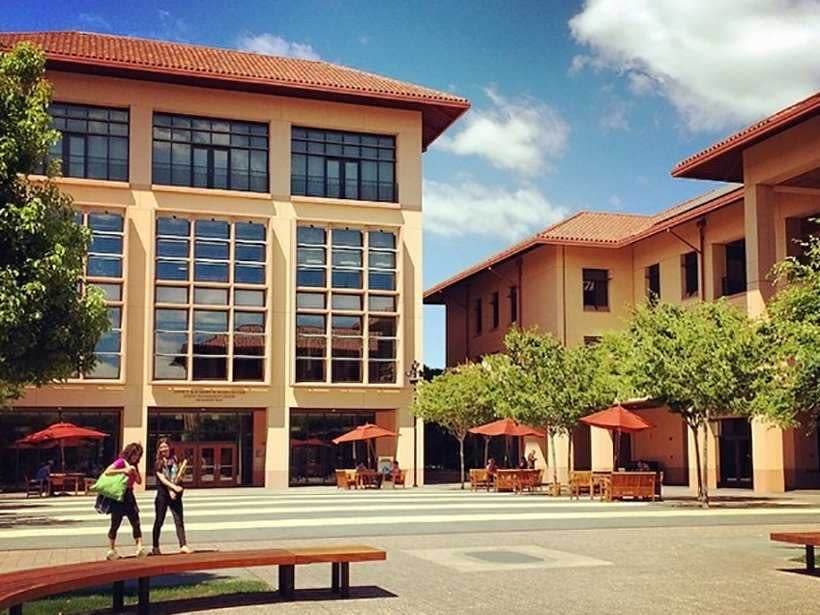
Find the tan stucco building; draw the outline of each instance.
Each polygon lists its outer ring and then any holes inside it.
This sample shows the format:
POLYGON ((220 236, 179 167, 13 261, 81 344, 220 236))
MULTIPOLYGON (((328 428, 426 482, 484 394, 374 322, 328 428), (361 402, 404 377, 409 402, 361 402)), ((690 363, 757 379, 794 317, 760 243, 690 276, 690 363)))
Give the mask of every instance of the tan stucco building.
POLYGON ((143 442, 151 456, 154 439, 166 435, 193 464, 192 485, 253 485, 275 487, 332 481, 334 468, 361 461, 365 448, 333 446, 329 440, 356 425, 371 421, 400 433, 397 439, 379 440, 377 454, 396 458, 412 477, 423 456, 423 433, 408 410, 413 390, 407 372, 422 353, 422 224, 421 157, 425 148, 469 107, 468 101, 449 94, 327 63, 123 37, 70 32, 0 34, 0 51, 24 39, 40 44, 47 54, 47 77, 54 85, 52 116, 63 137, 52 153, 63 161, 60 188, 69 193, 93 235, 86 281, 105 290, 115 328, 100 341, 96 370, 85 377, 31 390, 1 419, 3 482, 18 480, 49 453, 11 450, 14 438, 61 418, 109 432, 100 449, 68 452, 69 462, 91 473, 127 441, 143 442))
MULTIPOLYGON (((820 97, 819 93, 736 134, 677 165, 673 176, 727 182, 727 186, 651 216, 596 212, 579 213, 437 285, 425 292, 425 303, 446 306, 446 360, 448 367, 502 350, 504 334, 512 323, 550 331, 566 344, 593 343, 604 331, 620 327, 632 306, 654 295, 672 303, 711 300, 723 296, 753 317, 763 315, 773 290, 766 276, 776 261, 801 252, 796 240, 815 230, 810 218, 820 216, 820 97)), ((709 479, 712 486, 743 487, 766 493, 820 486, 820 446, 812 426, 783 430, 755 421, 729 418, 717 422, 713 428, 709 479)), ((656 427, 626 439, 621 457, 652 462, 664 470, 666 484, 695 484, 692 440, 679 417, 662 408, 634 408, 656 427)), ((611 469, 613 441, 603 429, 579 430, 573 435, 574 465, 577 469, 611 469)), ((558 441, 559 470, 566 476, 566 441, 558 441)))

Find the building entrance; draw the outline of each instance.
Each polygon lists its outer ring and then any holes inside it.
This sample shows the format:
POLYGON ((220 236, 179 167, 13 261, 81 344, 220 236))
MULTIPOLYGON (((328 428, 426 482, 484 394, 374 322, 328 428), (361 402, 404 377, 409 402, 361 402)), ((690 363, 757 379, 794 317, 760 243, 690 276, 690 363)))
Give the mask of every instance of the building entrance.
POLYGON ((737 419, 724 419, 720 421, 719 450, 719 487, 751 488, 753 473, 752 458, 751 425, 746 419, 739 418, 737 419))
POLYGON ((187 460, 190 471, 186 472, 183 481, 183 485, 193 487, 226 487, 238 485, 238 446, 233 443, 213 443, 201 444, 182 443, 171 445, 179 461, 187 460))

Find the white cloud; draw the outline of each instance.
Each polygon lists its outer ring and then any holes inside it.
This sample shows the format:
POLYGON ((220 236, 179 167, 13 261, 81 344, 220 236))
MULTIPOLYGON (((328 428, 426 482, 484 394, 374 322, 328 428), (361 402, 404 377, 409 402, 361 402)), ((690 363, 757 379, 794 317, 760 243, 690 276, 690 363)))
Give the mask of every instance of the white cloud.
POLYGON ((107 32, 113 30, 110 22, 100 15, 93 13, 80 13, 78 16, 78 20, 85 26, 89 27, 97 31, 102 31, 107 32))
POLYGON ((623 0, 587 0, 582 11, 569 21, 570 29, 576 40, 590 48, 590 55, 574 57, 569 72, 607 67, 627 77, 632 92, 643 94, 653 90, 667 97, 682 115, 689 128, 695 130, 712 130, 755 120, 808 96, 820 88, 820 2, 816 0, 735 0, 717 3, 712 0, 632 0, 626 8, 623 0))
POLYGON ((253 34, 247 33, 240 36, 237 40, 237 47, 242 50, 268 55, 283 56, 312 60, 316 60, 320 59, 319 54, 314 50, 310 44, 289 41, 279 36, 269 33, 253 34))
POLYGON ((549 202, 539 189, 529 184, 512 190, 495 185, 486 185, 468 178, 455 183, 425 180, 423 186, 424 212, 424 226, 427 231, 445 237, 458 237, 473 236, 490 237, 507 241, 519 240, 563 218, 567 213, 564 208, 549 202))
POLYGON ((600 115, 599 122, 602 128, 606 131, 624 130, 623 131, 629 130, 630 126, 628 117, 631 106, 628 102, 618 97, 612 97, 606 104, 602 110, 600 115))
POLYGON ((609 206, 615 209, 621 209, 623 202, 621 198, 617 194, 612 194, 608 199, 609 206))
POLYGON ((484 90, 492 103, 489 108, 473 110, 467 116, 460 131, 451 136, 446 135, 438 139, 436 147, 460 155, 476 155, 484 158, 497 168, 512 170, 528 176, 534 175, 548 168, 551 161, 561 155, 566 146, 569 132, 569 126, 553 108, 532 98, 509 99, 500 95, 493 87, 484 90))

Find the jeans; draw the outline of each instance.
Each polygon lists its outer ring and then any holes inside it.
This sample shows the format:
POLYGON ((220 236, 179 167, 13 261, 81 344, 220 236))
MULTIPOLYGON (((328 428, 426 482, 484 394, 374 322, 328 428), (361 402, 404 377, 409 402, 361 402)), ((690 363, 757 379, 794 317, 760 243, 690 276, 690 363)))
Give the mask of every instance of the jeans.
POLYGON ((184 526, 183 513, 183 505, 180 493, 175 499, 171 499, 168 490, 158 487, 157 495, 155 501, 155 518, 152 535, 154 548, 159 548, 161 530, 164 523, 167 511, 170 507, 175 524, 176 532, 180 547, 187 544, 184 526))

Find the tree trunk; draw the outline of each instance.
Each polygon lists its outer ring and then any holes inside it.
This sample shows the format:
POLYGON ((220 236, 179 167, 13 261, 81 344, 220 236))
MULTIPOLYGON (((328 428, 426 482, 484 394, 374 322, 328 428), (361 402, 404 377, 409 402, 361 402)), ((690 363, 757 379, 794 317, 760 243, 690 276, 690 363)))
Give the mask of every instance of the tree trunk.
POLYGON ((568 448, 567 459, 568 463, 567 467, 568 469, 568 479, 572 472, 572 434, 571 430, 568 434, 568 448))
POLYGON ((460 471, 461 490, 464 490, 465 474, 464 451, 464 436, 458 437, 459 443, 460 471))
POLYGON ((702 506, 708 508, 709 506, 708 483, 708 451, 709 429, 709 417, 708 414, 704 422, 703 445, 703 473, 704 477, 703 482, 703 491, 702 506))
POLYGON ((555 442, 555 434, 552 432, 550 432, 550 440, 551 452, 553 464, 553 484, 558 485, 559 483, 557 469, 557 458, 555 442))
POLYGON ((697 423, 693 423, 687 420, 687 424, 693 435, 693 439, 695 455, 697 487, 697 497, 698 501, 702 501, 703 497, 703 483, 701 471, 702 469, 701 464, 700 447, 698 439, 699 432, 699 427, 697 423))

